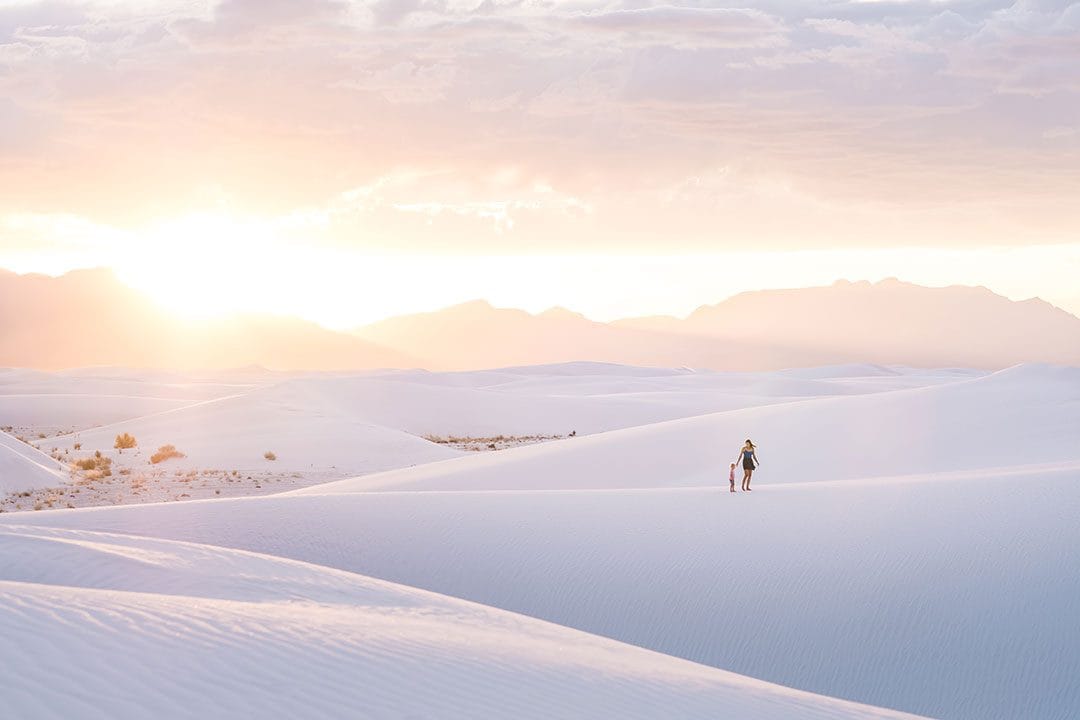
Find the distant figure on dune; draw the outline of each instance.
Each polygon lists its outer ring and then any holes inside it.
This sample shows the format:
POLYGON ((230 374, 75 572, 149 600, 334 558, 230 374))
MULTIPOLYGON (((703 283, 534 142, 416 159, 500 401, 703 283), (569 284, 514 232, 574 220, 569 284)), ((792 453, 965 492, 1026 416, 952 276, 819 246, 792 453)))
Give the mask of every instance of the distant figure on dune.
MULTIPOLYGON (((750 439, 747 439, 740 451, 744 473, 742 484, 742 491, 751 491, 750 484, 753 472, 760 463, 756 459, 755 446, 750 439)), ((733 482, 732 480, 732 492, 733 490, 733 482)))

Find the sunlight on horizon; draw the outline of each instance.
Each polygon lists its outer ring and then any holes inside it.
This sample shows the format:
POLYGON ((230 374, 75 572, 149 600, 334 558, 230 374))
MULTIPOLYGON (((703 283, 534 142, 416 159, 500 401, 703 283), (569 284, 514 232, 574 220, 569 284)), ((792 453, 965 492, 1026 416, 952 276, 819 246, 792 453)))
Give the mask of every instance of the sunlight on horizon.
POLYGON ((558 304, 598 320, 648 314, 682 314, 741 292, 893 277, 922 285, 977 284, 1016 300, 1036 296, 1080 314, 1079 89, 1045 69, 1067 61, 1078 14, 1060 3, 885 3, 768 3, 759 8, 516 4, 465 6, 335 2, 0 2, 0 47, 7 48, 0 109, 0 267, 53 274, 103 265, 171 310, 196 319, 241 312, 298 315, 336 329, 475 299, 536 312, 558 304), (470 14, 511 27, 461 24, 470 14))
MULTIPOLYGON (((373 253, 324 241, 308 218, 248 216, 217 211, 185 214, 128 230, 69 221, 49 227, 54 236, 82 235, 85 239, 85 252, 51 255, 48 251, 20 254, 0 253, 0 265, 21 272, 43 272, 54 276, 79 267, 110 267, 122 281, 179 316, 198 321, 240 313, 296 316, 340 331, 396 315, 432 311, 480 298, 498 307, 519 308, 536 314, 558 305, 598 321, 650 315, 685 316, 702 305, 713 304, 745 291, 830 285, 839 279, 877 281, 890 277, 927 286, 980 285, 1016 301, 1037 296, 1074 314, 1080 314, 1080 292, 1074 280, 1080 275, 1080 244, 959 248, 904 247, 742 251, 674 254, 559 253, 545 254, 407 254, 373 253)), ((35 230, 34 217, 20 221, 35 230)))
MULTIPOLYGON (((1080 274, 1080 245, 942 250, 924 248, 852 249, 674 255, 367 255, 352 251, 308 246, 291 238, 275 224, 220 215, 193 215, 152 227, 112 265, 121 280, 177 314, 194 319, 249 313, 297 316, 340 331, 396 315, 437 310, 466 301, 485 300, 498 307, 520 308, 535 314, 558 305, 599 321, 646 315, 687 315, 701 305, 717 303, 744 291, 829 285, 840 279, 875 282, 889 277, 935 287, 957 284, 981 285, 1017 301, 1038 296, 1040 287, 1071 287, 1070 279, 1080 274)), ((1080 295, 1046 295, 1042 298, 1073 313, 1080 311, 1080 295)))

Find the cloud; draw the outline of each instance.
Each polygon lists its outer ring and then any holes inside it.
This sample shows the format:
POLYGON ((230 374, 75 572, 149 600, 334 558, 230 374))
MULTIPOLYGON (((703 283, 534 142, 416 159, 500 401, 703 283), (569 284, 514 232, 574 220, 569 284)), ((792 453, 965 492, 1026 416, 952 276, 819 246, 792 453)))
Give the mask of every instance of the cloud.
POLYGON ((171 27, 193 42, 219 42, 269 34, 304 37, 309 42, 318 37, 318 33, 311 33, 312 26, 321 27, 323 32, 327 32, 344 19, 351 6, 347 0, 221 0, 214 7, 210 18, 182 17, 171 23, 171 27))
POLYGON ((1042 132, 1042 137, 1049 140, 1053 140, 1061 138, 1071 138, 1080 136, 1080 126, 1054 126, 1042 132))
POLYGON ((376 0, 371 5, 371 11, 377 25, 395 25, 408 16, 422 9, 426 3, 422 0, 376 0))
POLYGON ((34 2, 9 5, 0 4, 0 45, 12 42, 20 32, 54 28, 60 28, 85 25, 91 19, 85 9, 74 3, 64 2, 34 2))
POLYGON ((723 47, 755 47, 778 44, 783 41, 783 26, 774 18, 757 10, 733 8, 661 6, 573 14, 567 18, 569 25, 596 31, 674 38, 684 41, 694 39, 698 45, 703 41, 723 47))
POLYGON ((861 2, 664 3, 581 0, 572 4, 447 0, 230 0, 177 2, 34 2, 0 6, 0 213, 74 217, 130 231, 163 216, 204 210, 326 220, 312 237, 381 246, 482 248, 578 246, 613 248, 628 242, 698 249, 752 242, 782 246, 852 244, 907 235, 910 242, 962 244, 1029 236, 1060 239, 1080 231, 1074 199, 1080 190, 1078 147, 1063 129, 1080 127, 1080 3, 989 0, 861 2), (401 168, 426 168, 423 179, 379 190, 380 202, 329 213, 348 193, 397 174, 401 168), (508 165, 516 168, 513 181, 493 182, 508 165))

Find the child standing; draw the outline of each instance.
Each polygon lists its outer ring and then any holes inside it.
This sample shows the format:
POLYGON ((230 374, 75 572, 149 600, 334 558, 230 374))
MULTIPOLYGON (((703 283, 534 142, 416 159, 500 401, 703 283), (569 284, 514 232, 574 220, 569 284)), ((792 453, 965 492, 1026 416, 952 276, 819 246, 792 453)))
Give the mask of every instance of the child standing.
POLYGON ((736 464, 731 462, 730 467, 729 477, 730 487, 730 492, 735 493, 734 481, 735 483, 735 472, 736 464))

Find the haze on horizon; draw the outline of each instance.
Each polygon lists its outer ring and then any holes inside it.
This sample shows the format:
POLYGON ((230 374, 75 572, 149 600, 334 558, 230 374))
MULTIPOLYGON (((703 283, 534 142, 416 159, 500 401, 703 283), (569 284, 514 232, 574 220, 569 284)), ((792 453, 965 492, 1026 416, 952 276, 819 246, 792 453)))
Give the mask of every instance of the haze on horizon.
POLYGON ((747 289, 827 285, 839 278, 878 280, 891 276, 926 285, 982 285, 1016 300, 1036 296, 1080 314, 1080 58, 1080 3, 1039 1, 869 2, 830 0, 690 4, 299 0, 0 2, 0 268, 57 274, 73 268, 104 266, 169 306, 196 315, 244 311, 297 315, 337 328, 477 298, 534 311, 560 304, 599 320, 650 314, 683 314, 747 289))

